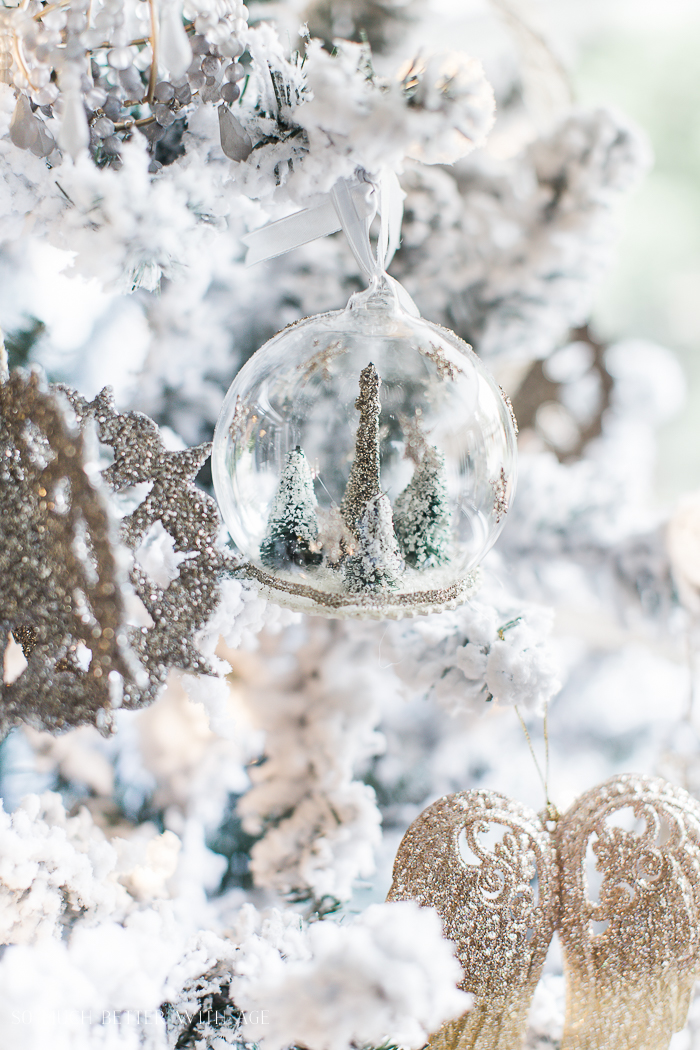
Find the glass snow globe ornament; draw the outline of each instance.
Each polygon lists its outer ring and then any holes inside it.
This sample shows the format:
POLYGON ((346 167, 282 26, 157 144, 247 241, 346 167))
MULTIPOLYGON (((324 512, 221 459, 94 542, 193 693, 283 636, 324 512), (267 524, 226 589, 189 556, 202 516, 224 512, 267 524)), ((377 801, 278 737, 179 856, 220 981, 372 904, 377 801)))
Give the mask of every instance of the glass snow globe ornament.
POLYGON ((281 331, 252 356, 236 376, 226 396, 215 432, 212 458, 215 492, 232 541, 245 559, 245 574, 260 583, 269 599, 299 611, 336 617, 395 618, 436 611, 462 603, 478 586, 478 565, 501 531, 514 489, 516 470, 516 429, 509 402, 472 349, 453 333, 421 318, 406 292, 377 265, 366 291, 353 295, 346 308, 301 320, 281 331))

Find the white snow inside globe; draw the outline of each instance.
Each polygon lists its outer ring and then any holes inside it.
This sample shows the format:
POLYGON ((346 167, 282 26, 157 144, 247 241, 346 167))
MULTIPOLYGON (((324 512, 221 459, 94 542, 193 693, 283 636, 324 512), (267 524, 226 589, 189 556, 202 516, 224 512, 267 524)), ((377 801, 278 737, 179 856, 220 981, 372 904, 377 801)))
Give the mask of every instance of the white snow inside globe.
POLYGON ((233 543, 245 559, 245 573, 259 582, 272 600, 297 610, 339 617, 401 617, 457 605, 476 590, 479 563, 501 532, 515 485, 516 433, 511 406, 477 356, 453 333, 409 313, 401 304, 396 283, 384 275, 374 278, 366 291, 353 296, 345 309, 317 315, 291 325, 269 341, 244 365, 228 391, 215 432, 212 457, 215 492, 233 543))

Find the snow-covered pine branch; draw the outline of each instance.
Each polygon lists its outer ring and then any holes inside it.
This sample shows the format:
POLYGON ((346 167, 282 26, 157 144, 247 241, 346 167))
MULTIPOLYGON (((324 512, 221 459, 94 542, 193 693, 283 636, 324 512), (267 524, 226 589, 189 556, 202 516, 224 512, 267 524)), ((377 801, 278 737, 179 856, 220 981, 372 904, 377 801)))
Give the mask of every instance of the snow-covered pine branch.
POLYGON ((238 803, 244 829, 261 837, 251 850, 251 870, 256 884, 287 894, 319 900, 326 897, 344 900, 350 896, 356 878, 368 876, 374 869, 374 851, 380 839, 380 818, 372 789, 354 778, 357 769, 383 749, 383 740, 377 730, 384 693, 395 688, 391 672, 383 673, 372 658, 363 634, 330 622, 317 621, 307 628, 308 636, 302 643, 290 636, 272 666, 281 661, 279 677, 263 682, 249 694, 251 722, 266 733, 264 762, 248 771, 253 785, 238 803), (289 644, 295 660, 287 672, 285 650, 289 644))
POLYGON ((331 920, 310 925, 304 934, 303 955, 287 959, 271 944, 259 939, 256 952, 253 937, 242 947, 237 976, 232 983, 232 993, 239 1004, 260 1017, 264 1009, 268 1021, 251 1026, 250 1035, 268 1050, 279 1050, 291 1044, 311 1046, 318 1050, 349 1050, 357 1046, 398 1045, 417 1048, 445 1021, 466 1011, 471 998, 456 988, 462 971, 442 933, 440 919, 432 909, 422 908, 410 901, 372 905, 350 923, 340 924, 331 920))
POLYGON ((607 269, 617 234, 616 216, 621 202, 650 164, 649 147, 642 133, 618 112, 602 109, 572 111, 550 132, 507 161, 498 161, 481 152, 459 166, 455 173, 412 167, 403 178, 408 194, 402 244, 394 270, 426 314, 457 330, 482 356, 527 359, 548 356, 571 327, 583 323, 591 307, 592 293, 607 269))
POLYGON ((500 599, 497 604, 489 604, 480 597, 457 610, 393 625, 389 633, 395 671, 410 689, 430 695, 450 713, 483 712, 493 703, 517 706, 530 713, 543 714, 546 705, 560 688, 556 663, 547 642, 552 624, 552 611, 542 607, 500 599))

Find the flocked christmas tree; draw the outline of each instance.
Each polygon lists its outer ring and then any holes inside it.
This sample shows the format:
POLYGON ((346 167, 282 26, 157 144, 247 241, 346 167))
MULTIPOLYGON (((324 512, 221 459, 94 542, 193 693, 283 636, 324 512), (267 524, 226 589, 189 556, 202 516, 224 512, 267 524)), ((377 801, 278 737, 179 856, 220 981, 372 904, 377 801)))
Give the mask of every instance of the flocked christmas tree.
POLYGON ((267 531, 260 547, 260 559, 267 567, 282 568, 291 565, 304 566, 321 564, 322 556, 315 546, 318 534, 317 503, 313 487, 313 480, 303 451, 299 445, 288 453, 268 523, 267 531))
POLYGON ((356 552, 343 563, 344 578, 348 589, 354 592, 395 589, 399 583, 405 566, 394 534, 391 505, 386 495, 379 494, 368 501, 359 522, 356 552))
MULTIPOLYGON (((28 656, 4 630, 5 702, 40 676, 45 694, 31 709, 32 728, 65 718, 61 735, 16 726, 0 749, 0 941, 0 1046, 9 1050, 217 1050, 221 1045, 348 1050, 388 1043, 419 1049, 444 1022, 463 1013, 452 952, 432 911, 402 902, 367 906, 367 888, 338 916, 360 878, 378 902, 390 887, 392 846, 421 808, 452 791, 486 787, 541 806, 540 788, 514 707, 532 720, 564 686, 551 709, 552 793, 561 804, 621 770, 661 771, 700 793, 700 745, 684 711, 690 680, 685 649, 697 652, 699 498, 666 522, 644 508, 656 429, 677 406, 682 379, 669 351, 635 339, 595 348, 582 329, 615 232, 615 213, 647 162, 643 140, 618 112, 571 106, 558 88, 561 62, 547 62, 546 42, 573 55, 561 26, 581 6, 587 38, 611 5, 345 2, 257 5, 251 27, 241 0, 46 2, 0 6, 0 324, 11 331, 10 364, 36 364, 86 394, 113 383, 120 410, 141 409, 166 426, 177 448, 209 440, 229 378, 261 342, 293 317, 344 306, 358 266, 341 237, 328 239, 256 268, 245 269, 239 237, 253 226, 314 201, 340 178, 390 165, 407 195, 402 244, 392 266, 425 316, 457 330, 503 379, 523 426, 519 496, 477 599, 443 615, 372 625, 291 617, 234 574, 215 580, 217 517, 194 488, 175 516, 180 466, 196 467, 197 455, 155 450, 162 493, 130 517, 156 519, 133 554, 137 591, 154 623, 145 650, 159 698, 144 710, 109 690, 91 726, 61 699, 81 684, 77 671, 49 670, 38 646, 28 656), (472 59, 430 54, 430 47, 478 47, 480 39, 495 77, 499 116, 492 147, 482 148, 492 112, 488 87, 472 59), (82 287, 53 271, 57 251, 91 282, 82 287), (537 7, 545 25, 514 36, 537 7), (559 635, 553 653, 547 634, 556 609, 559 635), (301 21, 318 41, 295 38, 301 21), (104 738, 105 712, 116 732, 104 738)), ((388 505, 378 475, 378 379, 369 374, 356 462, 342 510, 359 558, 371 539, 391 555, 388 505)), ((526 1046, 531 1050, 561 1046, 564 977, 554 956, 535 994, 526 1046)), ((270 552, 314 556, 313 491, 301 484, 300 520, 292 526, 285 492, 269 532, 270 552)), ((114 632, 97 608, 94 621, 78 620, 95 672, 143 632, 142 618, 114 632)), ((76 507, 77 525, 114 496, 74 454, 64 460, 81 483, 50 490, 76 507)), ((54 537, 51 563, 9 552, 5 573, 23 577, 25 594, 48 605, 62 549, 54 537)), ((143 416, 128 431, 102 407, 123 486, 144 460, 143 416)), ((130 554, 121 546, 109 581, 100 549, 84 556, 89 572, 96 552, 103 593, 133 598, 116 569, 130 554)), ((673 1048, 700 1048, 700 997, 687 1027, 673 1048)), ((46 437, 54 451, 72 446, 71 414, 46 437)), ((53 521, 37 486, 15 502, 53 521)), ((332 520, 331 557, 340 565, 349 540, 332 520)), ((40 459, 44 444, 16 416, 18 432, 40 459)), ((65 546, 69 560, 91 538, 83 528, 65 546)), ((683 88, 668 107, 682 127, 683 88)), ((75 576, 67 593, 86 607, 75 576)))
POLYGON ((433 446, 426 445, 422 460, 417 467, 409 484, 397 498, 394 507, 394 527, 397 539, 407 564, 416 568, 431 568, 446 564, 450 558, 450 537, 452 517, 448 502, 447 484, 443 453, 433 446))

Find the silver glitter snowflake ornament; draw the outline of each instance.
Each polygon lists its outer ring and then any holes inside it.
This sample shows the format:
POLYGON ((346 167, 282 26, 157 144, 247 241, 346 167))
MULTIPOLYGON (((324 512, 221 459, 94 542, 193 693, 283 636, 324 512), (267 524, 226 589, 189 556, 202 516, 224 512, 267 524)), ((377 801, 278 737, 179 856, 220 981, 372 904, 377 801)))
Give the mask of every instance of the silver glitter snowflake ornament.
POLYGON ((22 647, 28 666, 12 683, 2 682, 0 724, 2 735, 21 719, 41 728, 56 730, 87 723, 105 726, 115 690, 121 682, 136 682, 139 666, 130 654, 124 615, 124 600, 115 552, 116 537, 103 493, 92 483, 85 470, 87 442, 69 416, 68 406, 42 385, 36 373, 26 378, 17 373, 0 386, 0 504, 2 508, 2 540, 0 544, 0 630, 7 641, 9 631, 22 647))
POLYGON ((146 496, 121 522, 121 540, 135 552, 151 527, 159 521, 172 539, 175 552, 184 556, 177 576, 165 588, 158 585, 136 561, 129 577, 151 620, 152 626, 129 629, 130 644, 148 673, 148 685, 125 684, 124 707, 142 706, 154 699, 171 668, 195 674, 213 674, 211 668, 193 642, 195 635, 205 624, 218 604, 220 575, 229 562, 224 552, 216 544, 221 522, 216 502, 193 483, 196 475, 210 453, 210 443, 179 451, 166 450, 156 423, 140 412, 117 413, 108 387, 89 403, 72 391, 63 388, 81 421, 94 420, 99 441, 113 449, 114 461, 103 472, 103 478, 115 493, 123 493, 144 482, 151 486, 146 496))
POLYGON ((0 547, 0 630, 21 644, 28 665, 14 681, 2 683, 0 729, 3 733, 22 720, 53 732, 87 723, 108 731, 114 706, 141 707, 155 699, 171 667, 191 673, 214 673, 192 641, 218 603, 218 579, 228 559, 215 545, 220 523, 215 501, 194 486, 193 479, 210 452, 208 444, 176 453, 165 449, 156 423, 140 413, 117 413, 108 389, 89 402, 67 387, 44 387, 37 375, 15 374, 0 386, 0 491, 3 531, 0 547), (165 587, 157 584, 133 556, 148 532, 158 522, 169 535, 180 561, 179 572, 165 587), (136 506, 116 524, 114 493, 132 495, 136 506), (143 603, 143 624, 130 623, 127 614, 129 589, 143 603), (95 465, 96 438, 113 453, 113 462, 100 474, 95 465), (139 501, 140 486, 149 488, 139 501))

